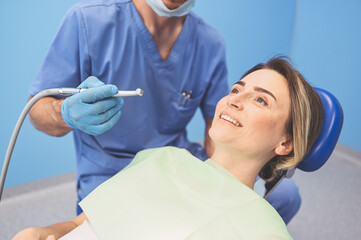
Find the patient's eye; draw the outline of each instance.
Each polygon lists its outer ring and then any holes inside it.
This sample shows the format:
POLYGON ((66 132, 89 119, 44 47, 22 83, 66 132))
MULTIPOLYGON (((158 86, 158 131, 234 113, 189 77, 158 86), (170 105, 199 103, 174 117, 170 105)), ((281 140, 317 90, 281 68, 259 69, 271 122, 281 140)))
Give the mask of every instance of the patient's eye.
POLYGON ((263 99, 264 98, 259 97, 257 99, 256 97, 256 102, 260 103, 266 106, 268 106, 267 102, 263 99))
POLYGON ((232 88, 231 91, 231 93, 238 94, 239 92, 240 91, 236 88, 232 88))

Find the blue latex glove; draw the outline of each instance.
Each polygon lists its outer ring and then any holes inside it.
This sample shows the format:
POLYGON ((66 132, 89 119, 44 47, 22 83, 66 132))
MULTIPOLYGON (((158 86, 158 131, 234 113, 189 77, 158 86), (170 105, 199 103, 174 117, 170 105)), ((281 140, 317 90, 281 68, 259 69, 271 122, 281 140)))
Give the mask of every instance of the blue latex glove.
POLYGON ((121 97, 110 97, 118 92, 118 90, 116 86, 108 84, 106 85, 95 77, 89 77, 77 87, 80 88, 88 88, 88 89, 65 99, 63 103, 61 112, 63 118, 68 125, 74 129, 78 129, 90 135, 98 135, 103 133, 112 128, 119 119, 121 114, 120 110, 124 102, 121 97))

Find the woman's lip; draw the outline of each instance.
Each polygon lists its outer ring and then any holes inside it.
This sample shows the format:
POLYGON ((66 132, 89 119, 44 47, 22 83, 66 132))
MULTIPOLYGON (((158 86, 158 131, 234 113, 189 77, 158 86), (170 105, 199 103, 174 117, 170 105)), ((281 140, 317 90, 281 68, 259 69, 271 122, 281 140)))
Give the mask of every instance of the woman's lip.
POLYGON ((219 119, 220 118, 226 121, 227 121, 237 127, 242 127, 241 123, 235 118, 233 117, 229 114, 223 112, 219 115, 219 119))

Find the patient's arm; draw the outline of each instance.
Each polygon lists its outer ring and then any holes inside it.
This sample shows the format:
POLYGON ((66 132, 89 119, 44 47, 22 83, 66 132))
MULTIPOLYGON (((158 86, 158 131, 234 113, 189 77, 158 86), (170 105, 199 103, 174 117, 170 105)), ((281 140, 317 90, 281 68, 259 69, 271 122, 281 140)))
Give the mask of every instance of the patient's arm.
POLYGON ((68 222, 64 222, 55 224, 45 227, 40 227, 28 228, 18 233, 13 239, 14 240, 46 240, 48 236, 53 235, 56 237, 54 238, 49 238, 49 240, 51 239, 52 240, 60 238, 80 225, 86 220, 88 220, 87 216, 83 213, 82 213, 73 220, 68 222))

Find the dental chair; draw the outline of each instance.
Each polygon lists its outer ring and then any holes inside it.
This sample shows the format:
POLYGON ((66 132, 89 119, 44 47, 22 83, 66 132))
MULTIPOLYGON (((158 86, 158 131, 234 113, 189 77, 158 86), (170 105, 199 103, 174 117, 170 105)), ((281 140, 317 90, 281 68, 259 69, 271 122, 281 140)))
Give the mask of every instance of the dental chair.
MULTIPOLYGON (((306 172, 312 172, 317 170, 323 166, 329 158, 333 151, 335 147, 339 137, 342 128, 343 122, 343 113, 342 108, 340 104, 336 98, 330 93, 324 90, 319 88, 314 88, 320 97, 323 104, 323 108, 324 113, 323 120, 323 125, 319 135, 310 151, 304 159, 300 162, 296 168, 306 172)), ((291 178, 296 170, 294 167, 294 169, 279 171, 276 178, 272 181, 265 184, 266 192, 265 190, 264 198, 267 199, 268 197, 281 181, 285 178, 291 178)))

